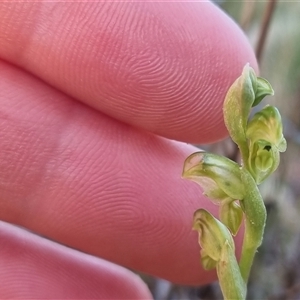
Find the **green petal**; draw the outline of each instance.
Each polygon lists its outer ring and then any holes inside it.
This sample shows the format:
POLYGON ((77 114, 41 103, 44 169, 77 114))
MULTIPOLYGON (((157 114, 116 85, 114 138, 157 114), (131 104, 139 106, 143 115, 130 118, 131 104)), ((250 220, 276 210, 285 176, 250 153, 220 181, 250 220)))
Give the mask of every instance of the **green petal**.
POLYGON ((257 77, 257 85, 255 93, 255 99, 253 105, 252 105, 253 107, 259 104, 264 97, 268 95, 274 95, 274 91, 271 85, 266 79, 259 77, 257 77))
POLYGON ((201 260, 201 264, 205 270, 211 270, 215 268, 217 263, 217 262, 210 257, 203 248, 200 252, 201 260))
POLYGON ((284 152, 286 149, 286 143, 283 134, 282 121, 281 116, 277 108, 273 106, 268 105, 260 111, 256 113, 253 117, 249 122, 247 126, 246 137, 252 141, 263 140, 267 141, 274 146, 279 149, 280 147, 280 152, 284 152))
POLYGON ((183 177, 194 181, 200 185, 204 189, 204 193, 209 197, 214 199, 219 198, 229 197, 233 199, 243 200, 245 193, 244 188, 240 176, 240 166, 236 163, 227 158, 213 154, 204 152, 196 152, 188 157, 185 161, 183 173, 183 177))

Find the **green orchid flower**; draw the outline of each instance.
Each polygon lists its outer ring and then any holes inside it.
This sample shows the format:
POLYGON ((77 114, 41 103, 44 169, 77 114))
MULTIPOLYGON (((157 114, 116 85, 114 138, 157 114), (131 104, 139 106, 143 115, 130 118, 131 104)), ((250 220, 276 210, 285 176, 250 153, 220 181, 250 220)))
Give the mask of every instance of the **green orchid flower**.
POLYGON ((280 114, 277 108, 273 106, 266 106, 266 107, 254 115, 254 116, 248 124, 246 134, 249 150, 248 164, 249 170, 255 180, 259 184, 278 168, 280 158, 279 153, 286 151, 286 141, 283 135, 282 128, 282 122, 280 114))
POLYGON ((211 269, 216 268, 222 291, 225 299, 244 299, 246 291, 245 283, 242 278, 239 269, 238 263, 235 256, 235 247, 233 239, 227 227, 214 217, 210 213, 203 209, 199 209, 194 214, 193 229, 199 232, 199 244, 202 248, 201 253, 201 261, 204 268, 208 270, 211 269))
POLYGON ((240 166, 228 158, 210 153, 199 151, 191 155, 185 160, 183 172, 183 178, 189 179, 199 184, 204 190, 204 194, 213 199, 219 199, 225 197, 229 197, 235 199, 243 199, 245 192, 240 176, 240 166))

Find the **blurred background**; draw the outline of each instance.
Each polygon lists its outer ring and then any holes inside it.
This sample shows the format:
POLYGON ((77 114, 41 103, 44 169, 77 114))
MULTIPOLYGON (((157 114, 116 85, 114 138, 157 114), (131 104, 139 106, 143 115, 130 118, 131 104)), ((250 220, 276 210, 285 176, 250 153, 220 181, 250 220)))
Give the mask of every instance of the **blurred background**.
MULTIPOLYGON (((213 1, 218 5, 238 23, 248 37, 256 53, 260 66, 260 75, 268 80, 272 85, 275 91, 275 96, 266 99, 261 105, 263 107, 267 102, 278 107, 283 117, 284 133, 288 143, 288 149, 281 157, 281 163, 279 169, 264 183, 260 187, 268 212, 268 217, 263 245, 259 248, 249 282, 247 299, 259 300, 264 299, 276 300, 283 299, 300 299, 300 149, 300 31, 300 1, 251 1, 247 0, 235 1, 213 1)), ((187 287, 175 285, 164 280, 141 275, 149 286, 156 300, 170 300, 181 299, 204 300, 223 299, 217 282, 199 287, 187 287)), ((235 147, 229 139, 213 145, 199 145, 205 149, 235 159, 236 152, 235 147)))

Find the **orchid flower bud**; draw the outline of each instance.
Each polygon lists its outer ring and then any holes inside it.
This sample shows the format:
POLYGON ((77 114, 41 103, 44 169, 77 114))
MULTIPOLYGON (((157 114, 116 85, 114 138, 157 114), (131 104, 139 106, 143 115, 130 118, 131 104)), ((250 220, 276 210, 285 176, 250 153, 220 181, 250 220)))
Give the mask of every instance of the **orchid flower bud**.
POLYGON ((233 199, 228 198, 227 201, 222 201, 220 207, 219 212, 219 216, 220 220, 230 231, 234 237, 237 233, 239 229, 243 219, 243 211, 240 205, 233 199))
POLYGON ((282 128, 282 123, 280 114, 276 107, 272 106, 267 106, 255 115, 248 124, 246 134, 249 146, 249 153, 248 164, 249 170, 255 181, 259 184, 278 168, 280 159, 279 152, 284 152, 286 149, 286 141, 283 135, 282 128))
POLYGON ((238 145, 242 153, 242 157, 247 156, 246 125, 247 127, 248 118, 252 107, 260 103, 263 98, 267 95, 273 95, 274 91, 268 81, 262 78, 256 76, 254 70, 247 64, 244 68, 242 74, 233 84, 229 89, 226 96, 223 107, 224 119, 225 124, 233 141, 238 145))

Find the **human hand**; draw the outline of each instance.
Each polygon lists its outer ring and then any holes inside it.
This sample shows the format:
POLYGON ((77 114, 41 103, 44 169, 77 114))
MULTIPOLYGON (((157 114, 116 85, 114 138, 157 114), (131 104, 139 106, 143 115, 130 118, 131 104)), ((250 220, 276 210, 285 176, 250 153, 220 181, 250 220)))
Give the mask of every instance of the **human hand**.
POLYGON ((1 3, 0 8, 0 83, 0 146, 0 219, 31 230, 32 234, 2 222, 0 229, 0 298, 149 298, 150 294, 140 280, 132 273, 108 261, 183 284, 202 284, 214 279, 215 274, 204 272, 200 266, 197 233, 191 231, 193 212, 200 207, 216 211, 196 186, 180 178, 185 157, 196 150, 192 146, 179 142, 202 143, 216 141, 226 135, 222 114, 222 106, 226 90, 240 73, 246 61, 256 68, 254 55, 245 38, 233 22, 210 3, 144 3, 67 3, 38 2, 34 3, 1 3), (97 259, 50 242, 40 236, 104 259, 97 259))

